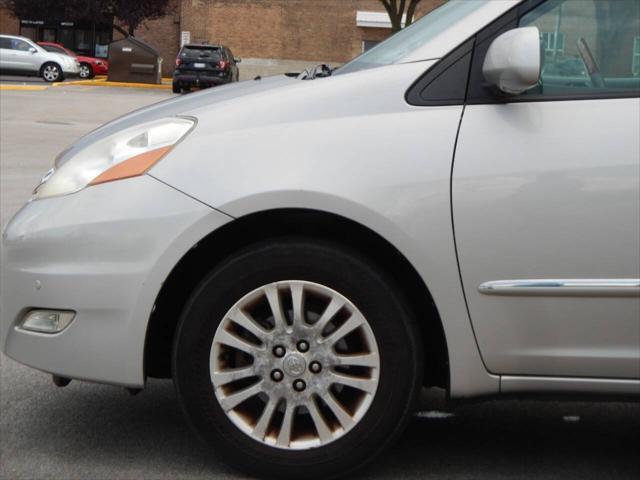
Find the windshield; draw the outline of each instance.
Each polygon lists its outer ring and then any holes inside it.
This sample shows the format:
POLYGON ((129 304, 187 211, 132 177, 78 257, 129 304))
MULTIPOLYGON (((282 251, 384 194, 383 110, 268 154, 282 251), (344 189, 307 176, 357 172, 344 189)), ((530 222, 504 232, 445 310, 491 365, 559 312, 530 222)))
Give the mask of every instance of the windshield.
POLYGON ((216 60, 221 59, 221 52, 219 47, 208 46, 192 45, 188 45, 182 48, 181 56, 184 57, 210 58, 216 60))
POLYGON ((335 75, 347 73, 396 63, 434 38, 455 23, 459 21, 472 12, 486 4, 489 0, 450 0, 423 17, 415 23, 392 36, 388 39, 353 60, 336 71, 335 75))

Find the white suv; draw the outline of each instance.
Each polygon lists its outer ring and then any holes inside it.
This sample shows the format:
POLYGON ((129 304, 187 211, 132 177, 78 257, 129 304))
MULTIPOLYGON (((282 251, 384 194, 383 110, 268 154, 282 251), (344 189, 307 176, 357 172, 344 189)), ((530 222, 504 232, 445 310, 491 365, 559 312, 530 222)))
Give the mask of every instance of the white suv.
POLYGON ((69 76, 78 76, 80 69, 80 65, 77 59, 66 55, 49 52, 44 49, 28 38, 15 36, 0 35, 0 71, 4 74, 34 75, 42 77, 47 82, 58 82, 69 76))

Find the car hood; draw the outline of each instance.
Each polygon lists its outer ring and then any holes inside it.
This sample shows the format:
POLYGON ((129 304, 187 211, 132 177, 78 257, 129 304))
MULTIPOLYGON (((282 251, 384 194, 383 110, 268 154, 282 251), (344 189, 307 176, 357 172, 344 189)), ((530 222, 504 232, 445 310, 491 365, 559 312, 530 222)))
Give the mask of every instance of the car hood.
POLYGON ((60 166, 79 151, 91 144, 117 132, 139 124, 163 118, 175 116, 197 116, 192 114, 197 110, 206 110, 216 105, 221 105, 239 98, 258 94, 265 91, 282 88, 300 82, 294 77, 289 77, 285 75, 280 75, 255 80, 235 83, 209 89, 183 96, 172 98, 134 111, 118 118, 99 127, 78 140, 56 158, 56 167, 60 166))
POLYGON ((93 57, 88 57, 79 55, 75 57, 81 62, 94 63, 99 61, 106 64, 108 62, 104 59, 93 57))
POLYGON ((69 62, 73 62, 77 59, 68 55, 59 53, 51 52, 47 52, 47 56, 50 60, 55 61, 62 64, 68 64, 69 62))
MULTIPOLYGON (((214 143, 216 136, 227 131, 245 130, 248 135, 260 129, 278 128, 299 122, 321 121, 325 119, 382 114, 400 111, 406 106, 404 94, 414 81, 436 61, 432 61, 393 65, 336 76, 311 80, 301 80, 283 75, 236 83, 211 89, 158 103, 135 111, 100 127, 76 142, 56 160, 56 165, 60 166, 80 150, 95 142, 124 129, 163 118, 177 116, 197 118, 198 125, 188 138, 205 137, 208 142, 214 143)), ((243 145, 225 145, 220 152, 227 148, 243 148, 243 145)))

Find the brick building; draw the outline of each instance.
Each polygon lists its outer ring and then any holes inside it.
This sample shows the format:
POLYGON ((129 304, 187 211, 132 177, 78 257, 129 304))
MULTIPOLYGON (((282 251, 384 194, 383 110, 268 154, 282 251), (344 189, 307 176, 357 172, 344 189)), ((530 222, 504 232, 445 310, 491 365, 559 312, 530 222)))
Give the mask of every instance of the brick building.
MULTIPOLYGON (((194 42, 219 42, 230 46, 235 55, 243 59, 241 70, 245 76, 286 71, 315 63, 341 64, 360 54, 363 50, 388 37, 391 32, 389 19, 379 0, 171 0, 165 17, 145 23, 136 30, 135 35, 157 49, 164 58, 163 71, 169 75, 173 68, 173 61, 184 39, 194 42)), ((0 32, 26 35, 37 40, 60 41, 70 48, 86 54, 99 55, 104 53, 104 42, 121 36, 116 30, 108 29, 109 39, 104 37, 104 27, 64 22, 52 25, 45 19, 16 19, 0 6, 0 32), (92 41, 83 43, 86 38, 92 41)), ((415 17, 420 17, 445 0, 422 0, 415 17)))

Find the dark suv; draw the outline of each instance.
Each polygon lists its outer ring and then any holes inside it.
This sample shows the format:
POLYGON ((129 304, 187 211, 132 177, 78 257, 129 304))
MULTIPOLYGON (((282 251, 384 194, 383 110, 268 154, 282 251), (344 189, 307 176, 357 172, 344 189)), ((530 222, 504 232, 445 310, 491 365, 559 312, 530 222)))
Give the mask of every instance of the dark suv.
POLYGON ((241 60, 234 57, 231 51, 228 47, 220 45, 188 44, 181 48, 176 59, 176 68, 173 75, 173 92, 178 93, 189 90, 194 87, 205 88, 238 81, 239 75, 238 64, 241 60))

